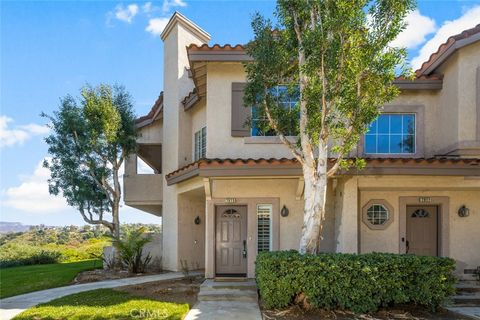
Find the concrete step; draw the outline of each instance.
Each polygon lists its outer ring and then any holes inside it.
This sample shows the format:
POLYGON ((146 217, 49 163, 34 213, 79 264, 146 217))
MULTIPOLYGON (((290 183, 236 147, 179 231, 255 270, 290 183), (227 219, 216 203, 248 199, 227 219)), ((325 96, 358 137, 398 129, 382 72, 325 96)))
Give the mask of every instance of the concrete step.
POLYGON ((455 285, 457 294, 470 293, 480 293, 480 282, 476 281, 460 281, 455 285))
POLYGON ((198 293, 197 297, 199 301, 249 301, 254 302, 258 301, 258 296, 256 291, 245 290, 223 289, 225 290, 206 291, 202 291, 202 290, 198 293))
POLYGON ((245 290, 251 290, 256 291, 257 289, 255 281, 250 279, 249 280, 241 281, 216 281, 211 279, 207 279, 200 285, 200 290, 222 290, 226 289, 245 290))
POLYGON ((198 296, 198 301, 233 301, 256 302, 258 301, 258 297, 256 285, 253 280, 239 281, 216 281, 211 279, 207 279, 201 284, 198 296))
POLYGON ((480 306, 480 293, 476 292, 474 293, 464 293, 460 295, 458 294, 454 296, 451 297, 454 306, 480 306))

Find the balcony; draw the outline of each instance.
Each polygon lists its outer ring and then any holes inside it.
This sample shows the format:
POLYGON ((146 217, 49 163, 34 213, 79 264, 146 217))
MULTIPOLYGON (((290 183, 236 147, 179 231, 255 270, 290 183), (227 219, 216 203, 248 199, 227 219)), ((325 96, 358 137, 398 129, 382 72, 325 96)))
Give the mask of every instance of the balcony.
POLYGON ((149 148, 149 152, 145 152, 145 146, 141 146, 138 154, 133 154, 128 157, 125 163, 125 172, 123 180, 124 186, 124 200, 125 204, 143 211, 159 216, 161 216, 163 195, 163 174, 160 173, 161 164, 159 158, 153 156, 158 152, 157 148, 149 148))

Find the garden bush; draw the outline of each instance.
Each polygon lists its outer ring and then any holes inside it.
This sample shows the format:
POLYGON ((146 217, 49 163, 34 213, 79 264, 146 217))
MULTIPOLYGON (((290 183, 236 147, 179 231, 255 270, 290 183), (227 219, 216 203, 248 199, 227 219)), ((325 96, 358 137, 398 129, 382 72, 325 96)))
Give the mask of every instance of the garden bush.
POLYGON ((256 279, 264 307, 269 308, 283 308, 294 303, 303 297, 306 304, 314 308, 350 310, 357 313, 374 312, 379 308, 396 304, 411 303, 422 305, 434 309, 454 293, 454 287, 455 279, 453 275, 455 264, 453 259, 447 258, 379 253, 359 254, 322 253, 317 255, 302 255, 295 251, 262 252, 256 258, 256 279))
POLYGON ((19 244, 9 244, 1 247, 0 256, 0 267, 2 268, 25 265, 43 264, 47 264, 58 263, 62 259, 62 255, 59 251, 45 249, 38 247, 29 245, 19 244))

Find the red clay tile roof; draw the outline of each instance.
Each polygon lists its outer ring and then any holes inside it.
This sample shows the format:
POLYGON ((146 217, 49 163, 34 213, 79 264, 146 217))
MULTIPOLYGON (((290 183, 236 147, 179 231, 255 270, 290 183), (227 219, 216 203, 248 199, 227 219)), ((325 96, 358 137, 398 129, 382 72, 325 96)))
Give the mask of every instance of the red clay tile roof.
POLYGON ((244 45, 238 44, 237 44, 233 46, 231 44, 227 44, 223 45, 217 44, 210 46, 208 44, 204 44, 199 46, 195 44, 191 44, 187 47, 187 51, 214 51, 218 50, 227 51, 244 51, 245 49, 244 45))
POLYGON ((162 91, 152 107, 150 111, 147 115, 143 116, 140 117, 135 120, 137 127, 142 127, 147 125, 153 122, 155 116, 162 112, 163 112, 163 91, 162 91))
MULTIPOLYGON (((441 58, 445 59, 451 54, 455 51, 447 52, 447 50, 460 40, 466 39, 480 32, 480 23, 476 27, 466 30, 456 35, 449 37, 447 41, 440 46, 436 52, 431 54, 430 58, 422 64, 421 68, 415 71, 416 75, 416 79, 423 80, 437 80, 438 75, 427 75, 432 72, 426 72, 429 67, 441 58), (446 51, 448 56, 443 56, 446 51), (430 78, 432 76, 435 78, 430 78)), ((221 51, 232 51, 245 52, 245 46, 240 44, 235 45, 233 46, 229 44, 222 45, 218 44, 211 45, 205 44, 199 46, 195 44, 188 45, 187 51, 192 52, 196 52, 200 51, 204 52, 221 51)), ((402 79, 397 77, 397 80, 404 80, 402 79)))
POLYGON ((200 98, 197 92, 196 88, 193 89, 193 90, 189 92, 189 93, 182 101, 185 111, 186 110, 190 109, 194 104, 200 100, 200 98))
POLYGON ((476 34, 480 33, 480 24, 479 24, 473 28, 465 30, 458 34, 453 36, 449 37, 445 43, 441 44, 436 52, 432 53, 427 61, 425 61, 419 69, 415 71, 418 77, 429 72, 427 72, 428 68, 441 58, 445 59, 455 51, 455 49, 447 53, 447 56, 443 56, 454 44, 460 40, 466 39, 476 34))
MULTIPOLYGON (((240 167, 246 168, 250 167, 267 166, 273 167, 277 166, 286 167, 284 166, 301 167, 295 158, 260 158, 256 159, 250 158, 246 159, 238 158, 233 159, 231 158, 222 159, 216 158, 214 159, 202 159, 184 166, 166 175, 165 178, 168 180, 174 179, 175 177, 182 176, 201 168, 216 168, 221 167, 225 168, 240 167)), ((480 166, 480 159, 474 158, 450 158, 444 157, 422 158, 395 158, 365 158, 367 165, 374 167, 377 165, 388 164, 414 165, 426 167, 430 165, 440 164, 449 165, 455 165, 480 166)), ((480 176, 480 168, 479 166, 478 171, 480 176)), ((333 163, 334 159, 329 160, 333 163)))

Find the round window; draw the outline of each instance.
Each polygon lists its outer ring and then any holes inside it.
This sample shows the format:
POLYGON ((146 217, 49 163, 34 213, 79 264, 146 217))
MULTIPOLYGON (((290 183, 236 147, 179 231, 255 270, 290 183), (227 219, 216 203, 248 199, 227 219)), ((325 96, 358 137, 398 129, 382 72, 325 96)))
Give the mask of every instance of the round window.
POLYGON ((367 213, 367 220, 373 225, 383 225, 388 221, 389 217, 389 212, 387 208, 384 205, 380 204, 373 204, 368 208, 367 213))

